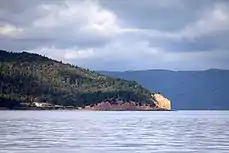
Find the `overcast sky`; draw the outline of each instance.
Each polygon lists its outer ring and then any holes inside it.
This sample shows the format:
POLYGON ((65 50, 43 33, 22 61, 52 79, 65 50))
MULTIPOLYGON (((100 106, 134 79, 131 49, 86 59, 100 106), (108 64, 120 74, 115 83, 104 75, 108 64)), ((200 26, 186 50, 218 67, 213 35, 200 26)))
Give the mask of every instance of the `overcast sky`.
POLYGON ((36 53, 91 69, 98 70, 129 70, 152 69, 190 70, 216 68, 229 69, 229 0, 88 0, 84 1, 76 0, 71 0, 67 1, 61 0, 0 0, 0 49, 15 51, 26 51, 36 53))

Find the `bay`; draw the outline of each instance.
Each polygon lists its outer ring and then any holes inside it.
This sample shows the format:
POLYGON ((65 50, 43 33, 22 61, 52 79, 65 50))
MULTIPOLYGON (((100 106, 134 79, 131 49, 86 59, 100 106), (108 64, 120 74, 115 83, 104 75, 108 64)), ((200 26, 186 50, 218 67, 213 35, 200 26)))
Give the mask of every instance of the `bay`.
POLYGON ((219 153, 224 153, 229 152, 229 111, 173 111, 163 112, 157 111, 153 112, 149 111, 144 112, 138 111, 116 111, 118 112, 100 111, 0 111, 0 153, 55 153, 62 152, 73 153, 77 152, 81 153, 129 153, 133 152, 140 153, 148 153, 152 152, 171 153, 185 152, 190 153, 194 152, 219 153))

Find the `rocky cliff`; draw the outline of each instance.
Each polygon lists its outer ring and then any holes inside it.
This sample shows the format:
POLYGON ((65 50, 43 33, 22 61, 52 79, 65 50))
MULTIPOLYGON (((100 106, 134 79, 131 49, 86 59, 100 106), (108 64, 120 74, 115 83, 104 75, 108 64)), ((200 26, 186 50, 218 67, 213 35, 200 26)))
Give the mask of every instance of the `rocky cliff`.
POLYGON ((169 99, 160 94, 156 93, 151 95, 154 102, 157 108, 168 110, 171 110, 171 103, 169 99))
POLYGON ((132 111, 147 111, 166 110, 171 110, 171 101, 162 95, 157 93, 151 95, 152 97, 152 102, 148 104, 139 102, 129 101, 122 100, 118 99, 109 99, 93 105, 87 106, 83 109, 88 110, 93 110, 112 111, 123 111, 127 110, 132 111))

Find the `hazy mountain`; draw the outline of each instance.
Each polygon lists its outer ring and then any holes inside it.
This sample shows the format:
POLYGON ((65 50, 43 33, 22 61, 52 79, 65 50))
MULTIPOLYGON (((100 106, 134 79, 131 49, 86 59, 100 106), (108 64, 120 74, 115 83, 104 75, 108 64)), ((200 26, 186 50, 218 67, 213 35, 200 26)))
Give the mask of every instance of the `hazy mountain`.
POLYGON ((134 80, 141 84, 148 89, 152 91, 158 91, 162 92, 165 96, 169 97, 172 102, 173 109, 229 109, 229 70, 210 69, 205 71, 179 71, 157 70, 130 71, 122 72, 114 72, 104 71, 100 72, 100 73, 115 77, 119 77, 125 79, 134 80))

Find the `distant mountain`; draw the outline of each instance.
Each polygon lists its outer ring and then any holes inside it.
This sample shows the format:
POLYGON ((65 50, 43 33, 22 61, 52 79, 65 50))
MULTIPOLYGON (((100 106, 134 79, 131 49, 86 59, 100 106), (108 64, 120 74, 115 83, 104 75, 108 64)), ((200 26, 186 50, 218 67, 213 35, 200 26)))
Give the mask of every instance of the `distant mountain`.
POLYGON ((5 52, 7 51, 0 50, 0 107, 8 107, 10 108, 17 107, 22 103, 43 102, 50 103, 54 105, 73 106, 79 106, 83 107, 88 105, 92 105, 111 98, 120 98, 125 101, 126 100, 145 104, 152 103, 152 93, 134 81, 127 81, 122 79, 118 79, 99 74, 93 71, 88 70, 72 65, 53 60, 46 57, 25 52, 19 53, 5 52))
POLYGON ((157 91, 161 92, 171 100, 173 109, 221 109, 229 109, 229 70, 210 69, 205 71, 180 71, 158 70, 152 70, 134 71, 118 72, 104 71, 100 72, 100 73, 114 77, 117 77, 129 80, 134 80, 136 81, 148 89, 152 91, 157 91))

